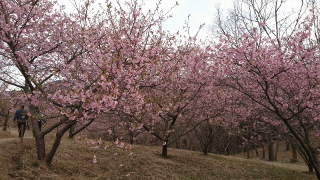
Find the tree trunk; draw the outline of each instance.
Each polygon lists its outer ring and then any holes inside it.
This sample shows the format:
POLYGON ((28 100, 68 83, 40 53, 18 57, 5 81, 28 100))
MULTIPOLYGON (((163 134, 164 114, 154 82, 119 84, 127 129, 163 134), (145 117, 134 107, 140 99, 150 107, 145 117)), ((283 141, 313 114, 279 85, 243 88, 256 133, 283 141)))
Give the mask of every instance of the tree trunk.
POLYGON ((276 146, 276 150, 275 154, 274 161, 277 161, 277 157, 278 153, 279 142, 277 138, 276 146))
POLYGON ((255 149, 256 155, 258 157, 259 157, 259 153, 258 152, 257 147, 253 148, 255 149))
POLYGON ((265 147, 263 143, 262 145, 262 159, 265 159, 265 153, 266 155, 265 151, 265 147))
POLYGON ((58 132, 57 131, 55 141, 51 149, 46 158, 46 162, 48 166, 50 166, 52 162, 52 160, 60 144, 61 139, 65 132, 71 128, 76 122, 77 121, 74 121, 70 122, 66 125, 58 132))
POLYGON ((317 153, 313 153, 312 156, 313 154, 313 158, 315 165, 311 166, 313 167, 312 171, 311 172, 309 167, 309 171, 310 173, 313 172, 313 169, 315 170, 317 175, 318 179, 320 179, 320 166, 319 168, 320 165, 318 160, 317 153))
POLYGON ((208 145, 204 147, 203 150, 204 155, 208 155, 208 145))
POLYGON ((135 143, 134 142, 134 135, 132 131, 129 131, 130 143, 131 144, 135 143))
POLYGON ((68 138, 72 138, 71 139, 73 138, 75 134, 73 134, 74 130, 75 130, 76 124, 74 124, 69 130, 69 134, 68 138))
POLYGON ((270 138, 269 146, 269 150, 268 148, 269 152, 269 157, 268 161, 274 161, 274 155, 273 144, 274 144, 270 138))
POLYGON ((44 133, 41 132, 39 128, 37 120, 35 116, 32 116, 31 119, 32 128, 36 143, 37 152, 37 156, 38 160, 44 160, 46 158, 45 147, 44 133))
POLYGON ((131 136, 130 134, 130 144, 133 144, 134 143, 133 138, 132 134, 131 136))
POLYGON ((291 143, 293 158, 289 161, 292 163, 298 162, 297 157, 297 149, 296 145, 292 143, 292 145, 291 143))
POLYGON ((289 151, 290 149, 290 144, 288 140, 284 143, 286 143, 286 151, 289 151))
POLYGON ((7 129, 9 118, 9 110, 7 114, 5 117, 4 125, 3 126, 3 130, 6 131, 7 131, 7 129))
POLYGON ((46 156, 45 151, 45 144, 44 135, 41 133, 37 133, 39 134, 35 134, 36 144, 37 150, 37 154, 38 160, 44 160, 46 156))
POLYGON ((250 159, 250 150, 248 146, 246 149, 247 157, 247 159, 250 159))
POLYGON ((312 164, 306 164, 308 165, 309 173, 313 173, 313 168, 312 164))
POLYGON ((166 140, 164 146, 163 144, 162 152, 162 156, 166 158, 168 157, 167 154, 167 142, 166 140))
POLYGON ((230 150, 229 146, 229 144, 225 150, 225 155, 228 156, 229 156, 229 148, 230 150))
MULTIPOLYGON (((276 114, 278 115, 289 129, 290 131, 301 146, 302 150, 303 148, 312 166, 316 173, 317 178, 320 179, 320 167, 318 159, 316 153, 314 149, 308 145, 306 143, 304 139, 300 137, 298 133, 288 121, 287 119, 283 118, 283 116, 279 113, 277 112, 276 114)), ((307 143, 309 143, 308 141, 307 143)))

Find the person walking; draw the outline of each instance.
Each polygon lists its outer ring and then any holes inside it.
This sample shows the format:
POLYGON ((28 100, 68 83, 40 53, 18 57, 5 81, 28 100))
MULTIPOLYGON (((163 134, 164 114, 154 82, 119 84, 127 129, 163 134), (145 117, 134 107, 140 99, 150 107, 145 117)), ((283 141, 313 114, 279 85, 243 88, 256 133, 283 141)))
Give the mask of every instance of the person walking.
POLYGON ((15 115, 13 121, 14 123, 17 120, 18 129, 19 133, 19 137, 21 137, 21 127, 22 125, 24 126, 23 137, 25 132, 26 126, 26 121, 28 118, 28 116, 26 110, 24 109, 24 105, 22 105, 21 104, 20 109, 18 109, 15 113, 15 115))

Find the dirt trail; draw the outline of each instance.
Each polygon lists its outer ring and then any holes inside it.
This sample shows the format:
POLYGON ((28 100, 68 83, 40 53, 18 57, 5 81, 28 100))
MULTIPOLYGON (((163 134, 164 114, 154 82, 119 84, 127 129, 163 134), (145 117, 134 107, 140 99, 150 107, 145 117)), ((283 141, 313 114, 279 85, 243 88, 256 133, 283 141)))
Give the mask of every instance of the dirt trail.
MULTIPOLYGON (((16 128, 11 128, 11 133, 14 137, 15 135, 15 138, 2 138, 0 139, 0 143, 10 141, 14 141, 12 140, 18 139, 16 140, 17 142, 19 138, 18 137, 19 133, 18 135, 18 129, 16 128)), ((29 139, 33 138, 33 136, 32 131, 28 130, 26 130, 25 133, 24 137, 25 139, 29 139)), ((7 131, 9 132, 9 127, 7 131)), ((0 130, 2 130, 2 126, 1 128, 0 130)))
POLYGON ((240 157, 230 156, 225 156, 223 157, 229 158, 245 161, 258 162, 262 163, 276 166, 286 168, 295 170, 300 171, 308 172, 309 170, 308 171, 308 166, 306 165, 300 165, 287 163, 273 162, 263 160, 251 159, 245 159, 240 157))

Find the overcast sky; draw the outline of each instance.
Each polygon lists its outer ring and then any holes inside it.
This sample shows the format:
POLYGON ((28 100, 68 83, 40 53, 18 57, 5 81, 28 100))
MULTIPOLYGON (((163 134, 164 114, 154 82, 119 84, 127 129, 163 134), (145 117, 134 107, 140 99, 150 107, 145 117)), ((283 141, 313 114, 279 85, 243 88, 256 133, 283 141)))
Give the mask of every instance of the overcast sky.
MULTIPOLYGON (((170 19, 164 24, 164 28, 174 32, 181 30, 185 22, 188 18, 188 15, 190 15, 189 22, 191 30, 191 34, 194 35, 198 29, 201 24, 205 23, 205 25, 199 34, 201 38, 205 38, 208 34, 209 26, 213 21, 215 10, 216 4, 220 4, 221 8, 226 9, 232 7, 232 0, 178 0, 179 6, 175 7, 172 13, 174 17, 170 19)), ((172 0, 163 0, 162 8, 165 9, 174 5, 176 1, 172 0)), ((145 2, 147 7, 150 7, 158 1, 156 0, 146 0, 145 2)))
MULTIPOLYGON (((191 15, 189 20, 191 35, 195 35, 198 29, 201 24, 205 23, 205 25, 200 32, 199 37, 204 39, 208 35, 209 25, 212 24, 213 19, 214 15, 215 7, 219 3, 223 9, 227 9, 228 7, 232 7, 232 0, 178 0, 176 1, 180 4, 174 8, 171 14, 173 14, 173 18, 170 19, 165 22, 164 27, 165 30, 169 30, 173 33, 174 32, 181 31, 183 26, 185 22, 188 18, 188 15, 191 15)), ((176 4, 175 0, 162 0, 162 3, 160 7, 162 10, 166 11, 176 4)), ((145 6, 145 10, 153 10, 158 0, 144 0, 145 6)), ((74 9, 69 0, 58 0, 59 3, 66 5, 67 11, 71 11, 74 9)), ((96 0, 96 2, 102 2, 105 0, 96 0)))

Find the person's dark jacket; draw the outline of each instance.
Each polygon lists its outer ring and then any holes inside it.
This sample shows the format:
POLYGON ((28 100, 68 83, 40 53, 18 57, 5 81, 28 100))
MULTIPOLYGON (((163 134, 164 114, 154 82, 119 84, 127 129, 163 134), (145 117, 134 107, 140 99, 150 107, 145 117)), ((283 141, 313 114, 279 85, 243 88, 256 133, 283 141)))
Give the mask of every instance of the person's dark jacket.
POLYGON ((13 122, 15 122, 17 120, 19 122, 27 122, 25 121, 29 118, 28 117, 26 110, 22 109, 20 109, 16 111, 13 122))

